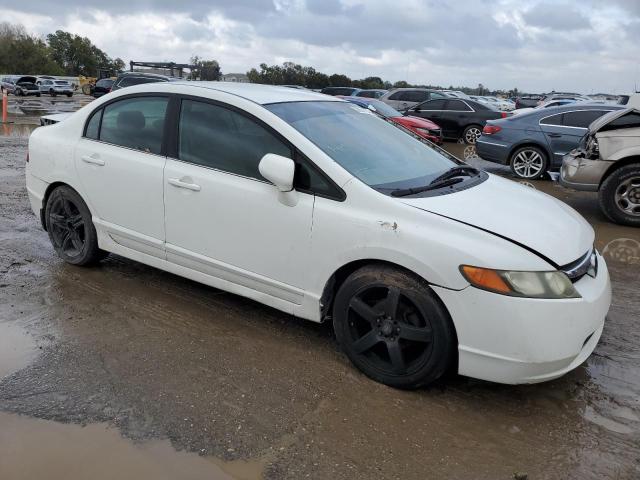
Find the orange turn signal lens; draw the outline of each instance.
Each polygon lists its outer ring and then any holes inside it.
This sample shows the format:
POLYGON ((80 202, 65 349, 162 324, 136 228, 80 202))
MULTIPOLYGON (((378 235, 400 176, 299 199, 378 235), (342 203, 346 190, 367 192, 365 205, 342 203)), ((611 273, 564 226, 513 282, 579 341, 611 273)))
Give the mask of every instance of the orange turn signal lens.
POLYGON ((473 285, 480 288, 504 294, 509 294, 513 292, 512 289, 495 270, 487 269, 465 265, 461 265, 460 269, 465 278, 473 285))

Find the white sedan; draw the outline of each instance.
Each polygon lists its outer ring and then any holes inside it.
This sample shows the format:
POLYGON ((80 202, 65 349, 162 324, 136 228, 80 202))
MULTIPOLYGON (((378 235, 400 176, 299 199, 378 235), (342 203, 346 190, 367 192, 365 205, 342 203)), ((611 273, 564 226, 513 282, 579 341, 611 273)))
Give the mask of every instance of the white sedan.
POLYGON ((243 296, 311 321, 332 320, 338 341, 352 362, 369 377, 394 387, 411 388, 429 384, 456 367, 460 374, 502 383, 532 383, 557 378, 582 363, 594 349, 602 332, 611 297, 607 264, 593 247, 594 232, 587 222, 566 204, 539 192, 466 165, 410 135, 367 110, 338 99, 307 91, 251 84, 195 82, 169 82, 134 86, 102 97, 58 123, 36 129, 30 138, 26 180, 32 210, 41 220, 59 257, 74 265, 93 265, 111 252, 243 296))

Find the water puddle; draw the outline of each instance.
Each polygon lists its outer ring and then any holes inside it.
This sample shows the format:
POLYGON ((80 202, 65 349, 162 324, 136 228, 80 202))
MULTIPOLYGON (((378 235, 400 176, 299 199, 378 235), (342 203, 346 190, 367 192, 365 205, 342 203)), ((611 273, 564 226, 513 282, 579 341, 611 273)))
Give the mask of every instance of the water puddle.
POLYGON ((0 322, 0 380, 9 375, 25 367, 36 357, 38 349, 33 339, 25 330, 14 323, 4 322, 0 322))
POLYGON ((24 138, 28 138, 33 131, 39 126, 34 124, 14 123, 0 123, 0 137, 9 137, 24 138))
POLYGON ((122 437, 117 430, 102 424, 92 424, 85 426, 60 423, 0 412, 0 478, 16 480, 43 478, 50 480, 65 480, 75 478, 98 480, 126 479, 185 480, 252 480, 261 478, 263 467, 259 462, 240 461, 228 462, 174 450, 168 440, 158 440, 136 444, 122 437))

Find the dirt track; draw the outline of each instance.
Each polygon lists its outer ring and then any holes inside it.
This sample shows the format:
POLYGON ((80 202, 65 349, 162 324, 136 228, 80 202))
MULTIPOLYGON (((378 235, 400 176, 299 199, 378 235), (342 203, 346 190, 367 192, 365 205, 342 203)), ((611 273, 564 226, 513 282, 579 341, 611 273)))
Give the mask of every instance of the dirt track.
POLYGON ((511 479, 514 472, 527 473, 530 479, 631 479, 640 477, 640 327, 640 231, 611 225, 599 214, 592 194, 570 193, 547 181, 531 184, 568 202, 590 220, 597 230, 597 246, 607 258, 613 282, 614 301, 600 345, 584 366, 554 382, 532 386, 503 386, 457 377, 436 388, 414 392, 397 391, 374 383, 357 372, 336 348, 330 328, 302 321, 247 300, 114 256, 92 269, 71 267, 57 258, 27 204, 23 173, 26 144, 25 138, 0 138, 0 478, 184 478, 361 479, 511 479))

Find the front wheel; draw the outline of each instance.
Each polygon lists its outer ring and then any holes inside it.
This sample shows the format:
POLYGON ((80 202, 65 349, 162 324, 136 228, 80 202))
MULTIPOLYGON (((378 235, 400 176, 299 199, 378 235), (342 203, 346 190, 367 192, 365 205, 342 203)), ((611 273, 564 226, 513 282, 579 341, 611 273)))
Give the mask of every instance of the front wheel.
POLYGON ((89 209, 78 193, 74 190, 67 186, 59 186, 48 197, 45 209, 45 221, 50 240, 58 256, 68 263, 81 266, 93 264, 106 256, 106 252, 101 251, 98 246, 97 235, 89 209))
POLYGON ((50 89, 49 92, 50 96, 54 97, 58 94, 52 89, 50 89))
POLYGON ((600 208, 607 217, 614 222, 625 225, 640 227, 640 164, 634 163, 622 167, 616 170, 604 180, 599 191, 599 200, 600 208))
POLYGON ((482 132, 482 128, 477 125, 471 125, 466 127, 463 133, 463 139, 466 144, 475 145, 477 139, 481 136, 482 132))
POLYGON ((510 157, 510 166, 513 174, 521 179, 534 180, 541 178, 548 169, 548 161, 544 152, 539 148, 532 146, 528 146, 516 150, 510 157))
POLYGON ((347 278, 336 295, 333 311, 336 337, 342 348, 353 364, 369 377, 384 384, 397 388, 410 389, 428 385, 442 376, 452 365, 455 352, 455 333, 448 313, 435 294, 424 281, 398 268, 380 265, 361 268, 347 278))
POLYGON ((70 93, 66 93, 67 98, 68 97, 72 97, 73 93, 69 92, 70 93))

